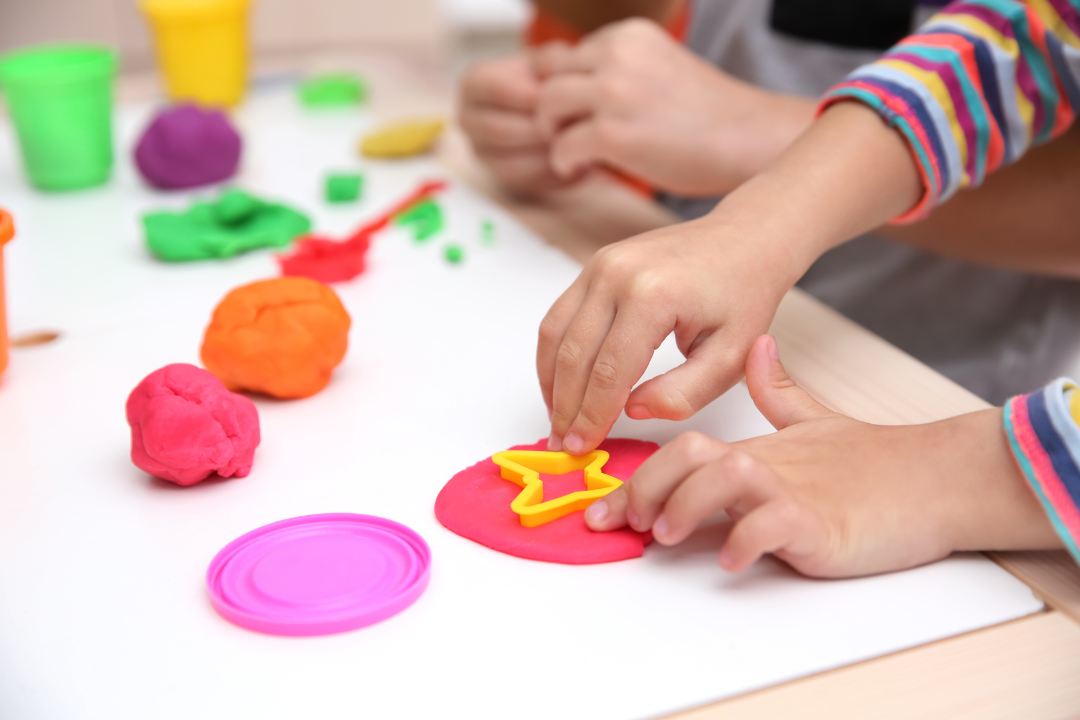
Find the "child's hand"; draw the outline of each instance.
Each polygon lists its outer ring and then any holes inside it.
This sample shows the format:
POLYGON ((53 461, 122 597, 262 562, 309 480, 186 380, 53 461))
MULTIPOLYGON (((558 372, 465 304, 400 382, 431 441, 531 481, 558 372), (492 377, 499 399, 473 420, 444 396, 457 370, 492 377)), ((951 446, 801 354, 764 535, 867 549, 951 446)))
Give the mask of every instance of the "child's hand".
POLYGON ((780 432, 730 445, 697 433, 684 434, 658 451, 623 486, 588 508, 585 519, 594 530, 610 530, 627 524, 638 530, 652 529, 657 541, 668 546, 683 541, 708 516, 724 510, 735 524, 718 556, 720 565, 731 572, 746 569, 764 553, 772 553, 806 575, 829 577, 860 575, 902 569, 936 560, 958 550, 1029 549, 1060 547, 1060 542, 1014 462, 1005 440, 1000 409, 975 412, 924 426, 875 426, 829 411, 793 383, 780 364, 774 339, 765 335, 755 342, 746 364, 747 384, 758 408, 780 432))
POLYGON ((547 45, 536 52, 535 69, 544 80, 539 96, 538 119, 545 136, 551 141, 551 163, 560 177, 572 177, 594 165, 607 164, 637 176, 666 191, 695 196, 719 195, 730 191, 774 160, 812 121, 816 100, 765 91, 728 75, 693 54, 654 23, 640 18, 609 24, 573 48, 564 44, 547 45))
POLYGON ((541 134, 535 117, 540 84, 525 53, 495 60, 478 63, 467 71, 461 85, 460 122, 479 158, 489 167, 500 182, 510 189, 526 195, 538 195, 567 185, 573 181, 555 176, 549 161, 550 146, 547 139, 541 134))
POLYGON ((630 417, 681 420, 689 417, 735 384, 742 376, 746 354, 755 338, 767 330, 782 296, 810 263, 792 261, 800 253, 775 240, 766 227, 753 235, 716 213, 698 220, 646 233, 599 249, 567 291, 554 303, 541 324, 537 354, 538 377, 551 418, 550 450, 582 454, 593 450, 604 438, 624 408, 630 417), (656 349, 673 331, 686 363, 635 388, 656 349))

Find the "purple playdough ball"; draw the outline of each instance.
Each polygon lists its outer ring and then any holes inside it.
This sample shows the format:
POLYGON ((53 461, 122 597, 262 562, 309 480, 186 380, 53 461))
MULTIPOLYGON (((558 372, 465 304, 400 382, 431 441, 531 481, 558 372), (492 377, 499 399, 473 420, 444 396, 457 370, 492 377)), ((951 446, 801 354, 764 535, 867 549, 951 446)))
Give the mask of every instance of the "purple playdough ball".
POLYGON ((135 151, 136 165, 149 183, 162 189, 183 189, 221 181, 233 176, 237 168, 241 152, 241 138, 222 111, 205 110, 191 104, 184 104, 161 111, 146 129, 139 141, 135 151))

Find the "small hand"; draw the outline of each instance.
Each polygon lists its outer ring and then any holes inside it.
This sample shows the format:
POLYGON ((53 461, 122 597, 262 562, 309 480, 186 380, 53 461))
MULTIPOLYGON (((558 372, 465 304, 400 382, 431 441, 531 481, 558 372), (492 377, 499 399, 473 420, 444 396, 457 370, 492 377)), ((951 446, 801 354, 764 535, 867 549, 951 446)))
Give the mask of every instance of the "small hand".
POLYGON ((461 84, 460 122, 476 153, 505 187, 525 195, 537 195, 572 184, 575 178, 556 176, 549 162, 550 147, 547 138, 541 135, 535 116, 541 82, 533 71, 528 57, 523 53, 496 60, 477 63, 466 72, 461 84))
POLYGON ((536 363, 542 392, 551 415, 550 449, 582 454, 591 451, 602 441, 624 408, 631 418, 686 419, 735 384, 742 375, 746 354, 753 340, 768 328, 780 299, 804 268, 790 263, 791 254, 764 232, 752 237, 719 215, 645 233, 600 249, 567 291, 555 302, 540 326, 536 363), (656 348, 673 332, 686 363, 633 389, 644 373, 656 348))
POLYGON ((724 195, 772 162, 811 123, 816 104, 814 100, 764 91, 718 70, 674 40, 656 24, 639 18, 608 25, 575 47, 556 43, 538 49, 533 66, 542 80, 536 115, 544 137, 551 142, 551 163, 559 177, 571 178, 593 166, 606 164, 635 175, 663 190, 693 196, 724 195))
POLYGON ((733 572, 743 570, 769 552, 806 575, 828 577, 862 575, 906 568, 937 560, 956 550, 1027 549, 1059 547, 1061 543, 1017 468, 1005 441, 999 409, 977 412, 926 425, 880 426, 863 423, 828 410, 796 385, 784 371, 773 338, 764 335, 755 342, 746 364, 746 382, 759 409, 779 432, 730 445, 698 433, 686 433, 653 454, 626 484, 588 508, 585 519, 594 530, 610 530, 626 525, 640 531, 651 529, 658 543, 672 546, 687 538, 706 517, 725 510, 734 525, 718 556, 721 567, 733 572))

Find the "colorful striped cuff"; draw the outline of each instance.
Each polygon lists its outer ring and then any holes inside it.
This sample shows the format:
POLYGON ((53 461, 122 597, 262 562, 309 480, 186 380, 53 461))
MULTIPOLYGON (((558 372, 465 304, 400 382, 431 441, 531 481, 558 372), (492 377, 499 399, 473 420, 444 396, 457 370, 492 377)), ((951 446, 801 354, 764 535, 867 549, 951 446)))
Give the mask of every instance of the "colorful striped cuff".
POLYGON ((876 111, 888 125, 899 131, 908 144, 917 166, 924 189, 922 197, 913 208, 891 220, 890 224, 904 224, 924 219, 941 199, 941 174, 935 154, 928 150, 931 143, 925 128, 908 104, 901 98, 860 80, 849 80, 831 88, 822 99, 816 112, 817 118, 830 106, 840 101, 855 100, 861 102, 876 111))
POLYGON ((1006 403, 1004 411, 1005 430, 1016 461, 1051 521, 1053 526, 1076 562, 1080 564, 1080 459, 1080 397, 1075 384, 1062 377, 1033 394, 1014 397, 1006 403))

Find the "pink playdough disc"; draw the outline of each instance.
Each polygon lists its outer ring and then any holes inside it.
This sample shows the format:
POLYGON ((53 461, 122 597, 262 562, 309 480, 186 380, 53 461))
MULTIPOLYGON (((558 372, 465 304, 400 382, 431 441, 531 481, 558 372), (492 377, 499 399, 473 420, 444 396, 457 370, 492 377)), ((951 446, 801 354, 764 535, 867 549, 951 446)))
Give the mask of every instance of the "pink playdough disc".
POLYGON ((132 433, 131 458, 137 467, 157 477, 185 486, 194 484, 215 473, 223 477, 245 477, 251 470, 255 450, 261 440, 257 410, 250 399, 227 390, 219 379, 208 371, 189 364, 178 363, 165 366, 147 376, 130 394, 126 404, 126 417, 132 433))
POLYGON ((246 533, 224 547, 212 560, 206 575, 212 605, 223 618, 244 628, 275 635, 304 636, 338 633, 370 625, 397 614, 413 603, 425 590, 429 581, 431 556, 427 543, 411 528, 380 517, 359 514, 337 513, 302 516, 276 522, 246 533))
MULTIPOLYGON (((521 490, 519 486, 501 477, 499 468, 488 458, 454 475, 440 492, 435 503, 435 516, 449 530, 500 552, 528 559, 567 564, 596 564, 640 557, 646 544, 651 543, 651 533, 639 533, 628 528, 602 533, 594 532, 586 526, 583 512, 575 512, 551 522, 531 528, 521 525, 519 516, 510 509, 511 503, 521 490)), ((602 472, 622 480, 628 480, 636 470, 659 446, 655 443, 629 439, 607 439, 598 447, 611 455, 602 472)), ((542 475, 545 499, 549 500, 585 488, 582 471, 559 476, 542 475)), ((516 446, 510 449, 541 450, 546 449, 546 439, 531 445, 516 446)))

